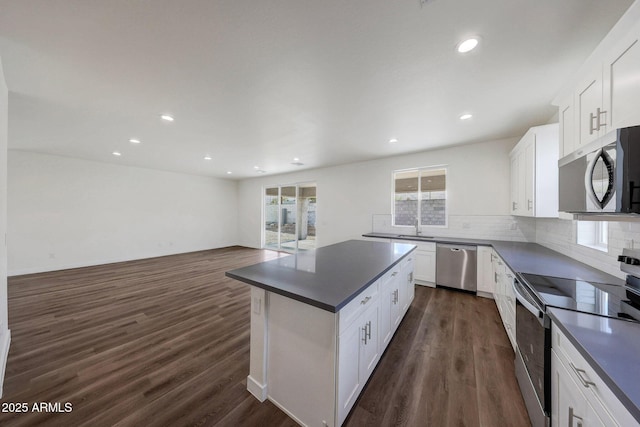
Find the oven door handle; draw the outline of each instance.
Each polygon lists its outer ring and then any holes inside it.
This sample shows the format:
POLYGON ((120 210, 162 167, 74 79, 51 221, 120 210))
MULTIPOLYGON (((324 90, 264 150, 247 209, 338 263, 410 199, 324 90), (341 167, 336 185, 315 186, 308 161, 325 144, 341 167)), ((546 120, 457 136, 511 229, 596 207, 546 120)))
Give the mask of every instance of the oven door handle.
POLYGON ((544 324, 544 311, 539 307, 528 300, 523 294, 528 293, 520 283, 516 280, 512 281, 512 285, 517 301, 523 306, 530 312, 536 316, 539 320, 541 324, 544 324))

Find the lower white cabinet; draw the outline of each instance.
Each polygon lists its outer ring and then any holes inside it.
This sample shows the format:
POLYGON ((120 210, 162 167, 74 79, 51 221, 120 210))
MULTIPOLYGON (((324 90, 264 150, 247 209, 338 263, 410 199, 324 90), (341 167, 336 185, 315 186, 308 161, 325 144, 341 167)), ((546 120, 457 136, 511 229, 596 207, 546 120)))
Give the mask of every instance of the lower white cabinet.
POLYGON ((417 248, 415 252, 415 283, 430 286, 435 286, 436 256, 436 247, 435 243, 419 243, 411 242, 417 245, 417 248))
POLYGON ((379 305, 375 300, 360 316, 338 339, 339 362, 338 373, 338 425, 342 424, 376 365, 380 357, 379 334, 378 325, 379 305))
POLYGON ((492 257, 493 249, 488 246, 477 246, 477 293, 479 296, 492 297, 495 291, 495 285, 492 264, 492 257))
POLYGON ((570 372, 562 363, 554 351, 552 349, 552 359, 551 363, 552 369, 552 425, 557 427, 572 426, 580 426, 585 427, 594 426, 609 427, 619 425, 606 413, 603 414, 605 419, 601 419, 596 412, 581 390, 582 386, 577 383, 570 372))
POLYGON ((492 251, 491 259, 494 287, 495 287, 494 296, 495 301, 508 337, 514 350, 516 349, 516 337, 515 296, 512 285, 515 276, 513 272, 508 268, 506 264, 495 251, 492 251))
POLYGON ((551 420, 554 427, 574 426, 588 427, 592 426, 621 427, 630 427, 639 425, 606 384, 565 335, 556 325, 552 322, 552 358, 551 362, 552 406, 551 420))

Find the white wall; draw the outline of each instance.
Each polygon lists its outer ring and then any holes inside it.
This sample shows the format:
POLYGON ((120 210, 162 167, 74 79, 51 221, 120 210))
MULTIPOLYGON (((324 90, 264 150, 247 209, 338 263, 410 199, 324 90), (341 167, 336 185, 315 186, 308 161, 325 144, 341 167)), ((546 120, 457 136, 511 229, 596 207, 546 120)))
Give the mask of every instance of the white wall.
POLYGON ((449 218, 449 228, 423 228, 423 234, 453 235, 482 238, 489 234, 496 238, 524 240, 522 232, 510 228, 517 223, 508 213, 509 199, 509 152, 518 140, 512 138, 501 140, 454 147, 339 166, 245 180, 239 182, 239 222, 242 226, 239 231, 239 244, 259 248, 261 231, 262 188, 269 185, 313 182, 317 183, 317 220, 316 225, 318 246, 323 246, 347 239, 358 238, 364 233, 372 231, 372 214, 390 214, 392 207, 392 174, 394 170, 445 164, 448 168, 447 183, 449 218))
POLYGON ((4 78, 2 63, 0 58, 0 398, 4 389, 2 388, 10 341, 10 332, 8 328, 8 309, 7 304, 8 300, 7 289, 7 248, 6 244, 7 222, 7 149, 8 127, 8 90, 4 78))
POLYGON ((539 219, 535 220, 535 242, 555 250, 596 268, 623 279, 626 275, 620 271, 617 256, 621 254, 623 248, 631 244, 636 249, 640 249, 640 222, 609 222, 609 230, 608 253, 576 244, 576 221, 557 219, 539 219))
POLYGON ((237 243, 237 184, 233 181, 117 165, 21 151, 10 150, 8 165, 9 174, 8 189, 9 200, 8 215, 9 275, 14 275, 129 260, 229 246, 237 243))

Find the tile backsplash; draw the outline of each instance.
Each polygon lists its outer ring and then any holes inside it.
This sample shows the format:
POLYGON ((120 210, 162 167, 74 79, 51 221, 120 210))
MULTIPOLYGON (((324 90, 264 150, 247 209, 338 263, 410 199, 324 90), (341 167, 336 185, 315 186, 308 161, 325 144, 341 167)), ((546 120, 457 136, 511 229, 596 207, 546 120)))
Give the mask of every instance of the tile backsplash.
POLYGON ((620 278, 625 279, 625 274, 620 271, 617 256, 621 254, 623 248, 630 247, 640 250, 640 222, 609 222, 608 243, 608 253, 576 244, 576 221, 561 219, 554 219, 540 218, 536 219, 518 218, 520 228, 523 222, 529 224, 524 227, 529 227, 531 222, 535 222, 535 238, 531 239, 531 235, 527 235, 527 240, 532 241, 562 253, 586 264, 620 278))
MULTIPOLYGON (((494 240, 521 241, 528 241, 527 235, 535 235, 535 224, 520 224, 514 217, 507 215, 489 215, 485 216, 475 215, 449 215, 447 227, 431 227, 421 226, 422 235, 428 236, 432 235, 436 236, 494 240)), ((403 234, 415 234, 415 227, 397 227, 391 225, 391 215, 386 214, 372 215, 372 232, 403 234)))

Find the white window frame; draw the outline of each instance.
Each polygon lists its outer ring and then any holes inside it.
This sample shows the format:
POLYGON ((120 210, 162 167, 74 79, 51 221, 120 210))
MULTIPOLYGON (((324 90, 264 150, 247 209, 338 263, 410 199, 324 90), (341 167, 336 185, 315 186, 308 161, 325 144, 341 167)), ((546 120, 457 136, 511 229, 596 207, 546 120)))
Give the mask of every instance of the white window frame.
POLYGON ((608 253, 608 222, 604 221, 576 221, 576 238, 575 240, 577 245, 583 246, 603 252, 608 253))
POLYGON ((418 184, 418 210, 417 217, 421 219, 421 205, 420 200, 421 186, 420 173, 424 171, 440 170, 444 170, 446 179, 446 184, 444 192, 445 194, 445 223, 442 225, 419 224, 420 230, 424 227, 430 228, 443 229, 448 228, 449 210, 448 179, 449 174, 447 164, 437 165, 419 167, 394 170, 391 175, 391 205, 392 227, 415 228, 415 225, 396 225, 395 204, 395 198, 396 194, 395 187, 395 177, 397 173, 416 171, 419 173, 418 184))

